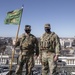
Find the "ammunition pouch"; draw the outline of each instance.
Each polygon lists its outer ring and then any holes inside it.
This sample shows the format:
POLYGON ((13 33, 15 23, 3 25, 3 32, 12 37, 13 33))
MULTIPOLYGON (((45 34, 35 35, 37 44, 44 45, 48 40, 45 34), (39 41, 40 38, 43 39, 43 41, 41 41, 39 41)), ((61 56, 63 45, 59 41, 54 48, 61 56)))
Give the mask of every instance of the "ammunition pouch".
POLYGON ((45 49, 50 47, 50 42, 48 41, 41 41, 40 46, 41 48, 45 48, 45 49))
POLYGON ((40 48, 41 51, 50 52, 55 53, 55 50, 54 49, 50 49, 45 47, 40 48))
POLYGON ((41 47, 40 50, 48 50, 50 48, 45 47, 41 47))

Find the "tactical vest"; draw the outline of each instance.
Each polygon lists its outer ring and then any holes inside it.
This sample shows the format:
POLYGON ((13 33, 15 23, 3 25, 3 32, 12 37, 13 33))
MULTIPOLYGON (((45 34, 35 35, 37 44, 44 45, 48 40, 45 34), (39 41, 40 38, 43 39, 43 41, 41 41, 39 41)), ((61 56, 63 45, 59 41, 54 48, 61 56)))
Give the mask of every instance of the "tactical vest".
POLYGON ((43 50, 47 50, 53 52, 55 51, 55 45, 56 43, 54 37, 55 33, 53 32, 49 33, 51 34, 46 35, 44 34, 41 39, 40 44, 40 49, 43 50))
POLYGON ((34 37, 31 33, 29 36, 30 37, 24 36, 22 38, 20 44, 21 49, 24 50, 29 50, 34 49, 34 37))

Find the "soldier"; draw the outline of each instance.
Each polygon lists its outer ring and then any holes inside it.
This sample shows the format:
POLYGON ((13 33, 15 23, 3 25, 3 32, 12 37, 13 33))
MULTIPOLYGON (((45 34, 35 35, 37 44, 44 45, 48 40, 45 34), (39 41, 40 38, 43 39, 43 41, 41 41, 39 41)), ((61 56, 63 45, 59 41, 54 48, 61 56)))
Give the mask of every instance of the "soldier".
POLYGON ((51 32, 51 28, 50 24, 45 24, 45 32, 42 36, 40 40, 40 48, 39 57, 41 61, 42 65, 42 75, 48 75, 49 71, 50 73, 50 75, 58 75, 56 73, 56 69, 57 65, 56 62, 58 58, 58 56, 60 53, 60 44, 59 37, 53 32, 51 32))
POLYGON ((25 32, 22 36, 22 37, 18 39, 19 40, 15 43, 15 47, 20 46, 21 51, 19 59, 19 61, 16 71, 16 75, 22 75, 22 71, 24 63, 26 64, 26 75, 31 75, 31 71, 34 65, 34 60, 33 55, 34 57, 34 51, 36 54, 36 58, 39 54, 38 43, 37 39, 34 35, 30 34, 31 30, 31 26, 29 25, 25 25, 25 30, 24 28, 25 32), (34 50, 35 48, 35 52, 34 50))

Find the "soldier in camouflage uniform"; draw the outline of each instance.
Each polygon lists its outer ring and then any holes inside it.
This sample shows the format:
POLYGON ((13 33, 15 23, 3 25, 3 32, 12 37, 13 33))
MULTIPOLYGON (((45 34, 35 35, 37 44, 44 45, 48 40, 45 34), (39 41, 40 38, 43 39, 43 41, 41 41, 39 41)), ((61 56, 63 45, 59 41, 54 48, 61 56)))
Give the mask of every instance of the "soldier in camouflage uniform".
POLYGON ((38 43, 37 39, 34 35, 30 34, 31 30, 31 26, 30 25, 26 25, 25 28, 25 32, 22 36, 22 37, 18 39, 17 44, 16 42, 15 47, 20 46, 21 52, 19 57, 19 61, 16 71, 16 75, 22 75, 22 71, 24 63, 26 63, 26 75, 31 75, 31 71, 34 65, 34 59, 33 58, 34 54, 34 50, 35 48, 35 53, 37 57, 39 54, 38 43))
POLYGON ((56 62, 58 58, 58 56, 60 53, 60 46, 59 37, 53 32, 51 32, 51 28, 50 24, 45 24, 45 32, 42 36, 40 42, 40 54, 39 52, 41 62, 42 64, 42 75, 48 75, 49 72, 51 73, 49 75, 57 75, 56 72, 57 63, 56 62))

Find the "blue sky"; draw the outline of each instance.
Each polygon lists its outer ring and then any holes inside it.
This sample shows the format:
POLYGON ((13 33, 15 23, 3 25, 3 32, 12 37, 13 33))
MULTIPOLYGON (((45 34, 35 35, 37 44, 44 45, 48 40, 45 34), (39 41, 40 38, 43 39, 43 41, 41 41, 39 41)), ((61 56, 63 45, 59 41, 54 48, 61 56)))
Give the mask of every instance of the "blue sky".
POLYGON ((16 35, 17 30, 18 26, 16 25, 5 25, 4 22, 7 12, 20 8, 21 8, 22 5, 24 5, 24 8, 22 16, 20 29, 19 34, 20 36, 23 32, 24 34, 24 26, 27 24, 31 25, 32 29, 31 33, 38 37, 40 37, 44 32, 44 24, 49 23, 51 24, 51 30, 57 34, 58 34, 59 37, 74 37, 75 35, 75 0, 0 0, 0 36, 13 37, 17 36, 16 35))

